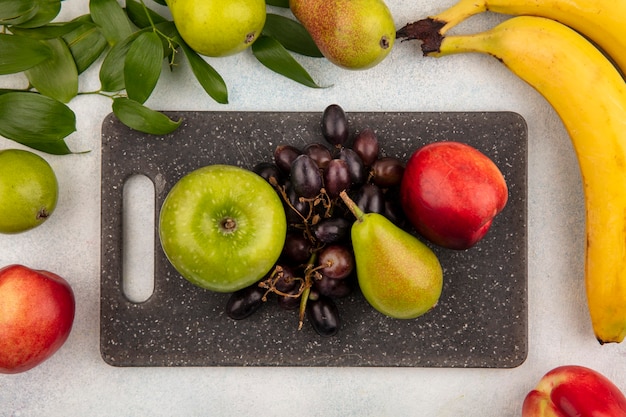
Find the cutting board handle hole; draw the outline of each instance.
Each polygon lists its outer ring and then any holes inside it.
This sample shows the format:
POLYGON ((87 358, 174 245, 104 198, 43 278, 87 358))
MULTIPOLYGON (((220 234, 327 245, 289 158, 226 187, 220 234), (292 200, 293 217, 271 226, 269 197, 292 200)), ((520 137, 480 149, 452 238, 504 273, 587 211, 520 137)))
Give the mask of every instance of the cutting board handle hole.
POLYGON ((154 259, 155 245, 155 187, 151 179, 141 174, 131 175, 125 182, 123 190, 122 245, 122 290, 127 299, 135 303, 142 303, 149 299, 154 291, 154 280, 155 263, 154 259))

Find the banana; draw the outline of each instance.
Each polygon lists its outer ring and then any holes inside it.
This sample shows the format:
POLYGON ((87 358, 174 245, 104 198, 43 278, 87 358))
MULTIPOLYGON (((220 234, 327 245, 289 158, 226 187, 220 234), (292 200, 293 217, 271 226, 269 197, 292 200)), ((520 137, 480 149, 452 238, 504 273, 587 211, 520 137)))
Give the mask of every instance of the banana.
POLYGON ((586 36, 599 46, 621 70, 622 74, 626 74, 626 1, 622 0, 459 0, 456 4, 440 13, 427 18, 440 26, 439 34, 444 35, 450 29, 471 16, 487 11, 512 15, 529 15, 550 18, 571 27, 586 36))
POLYGON ((585 279, 588 305, 595 336, 600 343, 621 342, 626 335, 626 83, 613 65, 596 47, 580 34, 559 22, 542 17, 518 16, 506 20, 490 30, 478 34, 438 37, 439 45, 425 51, 426 55, 438 57, 457 53, 472 52, 489 54, 498 59, 514 73, 533 87, 551 104, 563 122, 570 137, 577 157, 582 178, 586 212, 586 238, 585 279))

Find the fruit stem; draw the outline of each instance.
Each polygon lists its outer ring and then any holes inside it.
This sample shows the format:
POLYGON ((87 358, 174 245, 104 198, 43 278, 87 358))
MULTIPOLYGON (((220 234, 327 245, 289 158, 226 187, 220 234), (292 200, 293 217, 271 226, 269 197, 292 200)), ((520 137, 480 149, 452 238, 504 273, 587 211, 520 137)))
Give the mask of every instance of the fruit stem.
POLYGON ((421 48, 424 55, 427 55, 434 52, 438 52, 444 37, 440 31, 445 24, 445 22, 431 18, 426 18, 406 25, 397 31, 396 35, 398 39, 412 40, 416 39, 422 42, 421 48))
POLYGON ((307 265, 305 269, 304 280, 303 284, 304 288, 301 294, 300 304, 299 309, 299 321, 298 330, 302 329, 306 312, 306 308, 309 297, 313 283, 312 279, 314 279, 317 268, 314 267, 317 259, 317 252, 313 252, 308 260, 307 265))
POLYGON ((284 274, 284 270, 282 266, 276 265, 274 269, 268 278, 264 280, 259 282, 258 286, 267 290, 263 297, 263 301, 267 301, 267 295, 270 293, 274 293, 278 295, 286 297, 295 298, 299 297, 304 289, 304 278, 294 277, 293 278, 294 281, 300 281, 301 283, 299 292, 296 294, 288 293, 281 291, 276 287, 276 283, 283 278, 284 274))
POLYGON ((308 299, 310 294, 311 288, 311 286, 306 286, 301 296, 300 304, 299 309, 299 319, 298 330, 302 329, 306 312, 306 307, 308 299))
POLYGON ((278 182, 275 177, 271 176, 269 179, 270 184, 274 187, 288 207, 292 210, 302 219, 303 223, 307 223, 310 216, 305 217, 291 202, 288 196, 284 186, 281 186, 278 182))
POLYGON ((349 198, 349 197, 345 191, 341 191, 340 196, 348 208, 357 219, 359 222, 363 221, 364 213, 356 204, 353 200, 349 198))

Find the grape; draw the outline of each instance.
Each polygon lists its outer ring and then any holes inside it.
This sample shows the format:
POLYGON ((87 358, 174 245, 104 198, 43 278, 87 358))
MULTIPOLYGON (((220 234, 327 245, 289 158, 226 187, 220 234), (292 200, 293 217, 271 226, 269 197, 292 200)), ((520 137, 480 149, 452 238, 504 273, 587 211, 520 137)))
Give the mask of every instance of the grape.
POLYGON ((384 215, 391 221, 395 224, 399 226, 403 226, 406 220, 404 212, 400 202, 400 193, 398 187, 392 187, 386 190, 385 197, 385 206, 384 215))
POLYGON ((316 197, 321 191, 323 181, 322 180, 321 174, 314 160, 307 155, 303 154, 297 157, 293 162, 291 167, 290 178, 294 189, 298 196, 310 199, 316 197))
POLYGON ((385 210, 385 196, 381 188, 380 188, 374 184, 369 183, 363 185, 358 189, 354 199, 354 201, 361 210, 366 213, 374 213, 383 214, 385 210))
POLYGON ((351 186, 352 182, 347 162, 342 159, 332 159, 328 164, 323 174, 324 180, 324 186, 326 191, 331 198, 335 198, 339 196, 340 192, 347 189, 351 186))
POLYGON ((348 142, 349 136, 348 121, 344 111, 338 104, 332 104, 325 109, 322 116, 321 128, 323 137, 331 144, 339 147, 343 146, 348 142))
POLYGON ((313 159, 318 167, 318 168, 323 169, 327 167, 329 163, 332 159, 332 155, 329 149, 324 145, 320 143, 311 143, 303 148, 303 153, 307 155, 313 159))
POLYGON ((329 297, 323 295, 319 295, 315 297, 310 297, 307 301, 307 316, 312 326, 317 333, 322 336, 333 336, 338 332, 340 325, 340 318, 338 309, 334 301, 329 297))
POLYGON ((295 264, 303 264, 310 258, 312 249, 312 242, 301 233, 294 231, 289 231, 286 235, 282 253, 282 256, 295 264))
POLYGON ((397 158, 393 157, 383 157, 374 162, 371 168, 372 181, 377 185, 384 188, 390 187, 395 185, 399 185, 402 179, 404 171, 404 163, 397 158))
POLYGON ((321 267, 320 272, 324 275, 330 278, 339 279, 345 278, 351 274, 354 268, 355 264, 354 256, 350 250, 344 245, 331 245, 326 247, 319 253, 318 263, 321 267))
POLYGON ((240 320, 248 317, 258 310, 263 303, 262 299, 265 293, 265 289, 261 288, 257 283, 232 293, 227 302, 225 309, 226 312, 229 317, 236 320, 240 320))
POLYGON ((285 204, 285 212, 288 224, 295 224, 302 223, 302 217, 298 213, 298 212, 303 215, 306 216, 309 210, 309 204, 305 201, 301 201, 294 188, 290 181, 285 186, 285 191, 291 207, 285 204))
POLYGON ((286 265, 282 265, 278 276, 274 283, 277 290, 281 292, 288 292, 298 288, 299 286, 299 281, 295 279, 294 270, 286 265))
POLYGON ((291 169, 291 165, 298 156, 303 153, 297 148, 293 146, 289 145, 280 145, 275 148, 274 154, 274 161, 277 166, 285 173, 289 173, 291 169))
POLYGON ((324 243, 333 243, 345 240, 348 236, 351 228, 352 222, 343 217, 329 217, 321 220, 312 227, 312 231, 316 239, 324 243))
POLYGON ((280 170, 276 164, 269 162, 261 162, 253 167, 252 171, 259 175, 269 182, 270 177, 274 177, 278 183, 282 183, 283 179, 283 176, 280 170))
POLYGON ((378 157, 379 151, 379 143, 375 134, 371 128, 366 128, 357 135, 353 141, 352 148, 359 156, 362 160, 365 166, 371 166, 378 157))
MULTIPOLYGON (((298 308, 300 304, 301 297, 291 297, 282 295, 278 295, 277 300, 279 307, 285 310, 294 310, 298 308)), ((298 293, 298 288, 286 293, 294 295, 298 293)))
POLYGON ((338 154, 339 159, 343 160, 347 163, 351 179, 353 184, 361 184, 365 182, 366 176, 365 168, 363 162, 356 152, 351 149, 347 148, 342 148, 338 154))
POLYGON ((352 292, 353 288, 350 280, 346 279, 336 279, 332 278, 322 275, 321 279, 315 280, 314 283, 315 289, 322 295, 333 298, 342 298, 348 296, 352 292))

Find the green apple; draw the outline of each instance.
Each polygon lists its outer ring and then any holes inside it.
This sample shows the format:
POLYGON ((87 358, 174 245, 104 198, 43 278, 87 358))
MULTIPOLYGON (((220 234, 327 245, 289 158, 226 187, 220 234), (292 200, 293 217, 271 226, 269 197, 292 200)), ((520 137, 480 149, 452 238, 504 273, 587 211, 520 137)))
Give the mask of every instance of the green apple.
POLYGON ((53 212, 56 206, 58 195, 58 183, 54 172, 48 162, 38 155, 29 151, 14 149, 0 150, 0 233, 12 234, 26 231, 43 223, 53 212))
POLYGON ((261 279, 274 265, 282 251, 287 229, 286 218, 281 199, 269 183, 253 172, 235 166, 218 164, 203 167, 187 174, 174 185, 163 202, 159 219, 159 234, 162 247, 169 261, 182 276, 195 285, 217 292, 232 292, 248 286, 261 279))
POLYGON ((201 54, 212 57, 231 55, 242 51, 251 45, 260 35, 266 21, 266 4, 264 0, 167 0, 167 4, 170 10, 177 29, 182 38, 192 49, 201 54))

